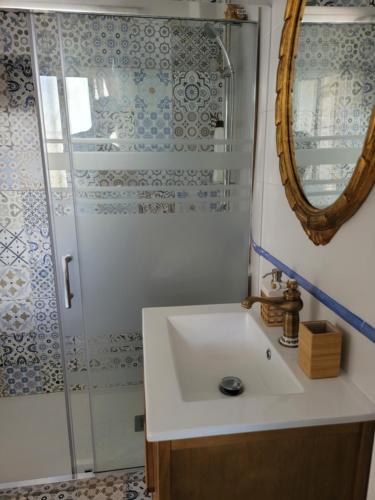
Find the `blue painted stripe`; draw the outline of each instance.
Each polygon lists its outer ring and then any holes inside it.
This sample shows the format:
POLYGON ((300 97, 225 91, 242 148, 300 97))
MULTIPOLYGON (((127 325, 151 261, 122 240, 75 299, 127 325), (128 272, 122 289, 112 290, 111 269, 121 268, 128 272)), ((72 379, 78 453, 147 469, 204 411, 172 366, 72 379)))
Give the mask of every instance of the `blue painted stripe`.
POLYGON ((269 253, 253 241, 252 240, 252 245, 255 252, 270 262, 276 267, 283 271, 289 277, 296 280, 302 288, 303 288, 327 307, 370 340, 375 343, 375 328, 341 304, 317 287, 315 286, 302 276, 290 268, 285 264, 269 253))

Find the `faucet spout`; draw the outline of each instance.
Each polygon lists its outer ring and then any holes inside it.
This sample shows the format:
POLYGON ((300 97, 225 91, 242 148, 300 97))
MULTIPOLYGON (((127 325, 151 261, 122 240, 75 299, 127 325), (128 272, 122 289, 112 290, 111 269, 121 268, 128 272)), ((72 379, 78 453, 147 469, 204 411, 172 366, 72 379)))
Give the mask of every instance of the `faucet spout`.
POLYGON ((257 302, 276 306, 284 312, 283 336, 279 340, 281 344, 287 347, 298 347, 299 319, 299 312, 303 307, 303 303, 301 299, 301 295, 298 289, 298 284, 295 280, 288 281, 288 286, 282 297, 273 297, 269 298, 265 297, 249 296, 241 302, 242 307, 249 309, 257 302))

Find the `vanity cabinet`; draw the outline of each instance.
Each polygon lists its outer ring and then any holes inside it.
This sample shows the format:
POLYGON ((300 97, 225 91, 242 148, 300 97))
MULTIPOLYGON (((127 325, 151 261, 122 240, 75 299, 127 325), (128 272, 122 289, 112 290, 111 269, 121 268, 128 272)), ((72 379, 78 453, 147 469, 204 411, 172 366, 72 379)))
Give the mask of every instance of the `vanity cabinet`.
POLYGON ((156 442, 146 441, 146 480, 149 491, 153 493, 153 500, 331 500, 366 500, 367 491, 375 426, 373 422, 366 422, 281 430, 276 430, 210 437, 156 442))

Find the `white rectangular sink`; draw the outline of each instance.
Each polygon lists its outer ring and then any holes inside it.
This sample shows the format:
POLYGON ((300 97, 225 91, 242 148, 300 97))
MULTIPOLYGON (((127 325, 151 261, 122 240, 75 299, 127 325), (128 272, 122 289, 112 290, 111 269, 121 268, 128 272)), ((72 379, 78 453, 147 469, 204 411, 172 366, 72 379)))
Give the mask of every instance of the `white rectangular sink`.
POLYGON ((267 430, 367 421, 375 420, 375 405, 342 373, 340 377, 320 380, 309 380, 297 364, 297 349, 284 348, 277 342, 283 329, 266 327, 260 319, 257 305, 250 313, 237 304, 219 305, 157 308, 147 308, 143 310, 144 369, 147 428, 148 441, 162 441, 267 430), (223 395, 217 387, 224 376, 236 376, 242 379, 245 391, 237 397, 223 395), (267 360, 267 350, 272 358, 267 360))
POLYGON ((251 316, 245 311, 240 313, 228 314, 203 314, 168 316, 168 328, 174 362, 183 401, 192 401, 221 399, 229 397, 219 392, 219 384, 224 376, 235 376, 240 378, 244 385, 244 391, 239 397, 254 397, 264 395, 276 395, 302 392, 302 388, 286 364, 272 346, 262 331, 251 324, 251 316))

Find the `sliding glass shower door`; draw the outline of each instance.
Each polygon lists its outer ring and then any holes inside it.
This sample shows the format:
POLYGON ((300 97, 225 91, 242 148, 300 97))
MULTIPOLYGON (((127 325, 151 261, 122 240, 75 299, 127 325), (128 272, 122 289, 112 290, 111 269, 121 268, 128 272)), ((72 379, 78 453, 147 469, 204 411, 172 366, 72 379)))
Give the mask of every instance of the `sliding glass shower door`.
POLYGON ((78 460, 86 471, 93 452, 95 470, 102 471, 143 465, 143 375, 141 313, 143 307, 238 302, 247 293, 252 135, 256 57, 256 24, 210 23, 211 31, 207 31, 207 22, 111 16, 59 14, 34 16, 45 133, 58 262, 66 356, 68 364, 78 460), (231 72, 218 39, 225 40, 233 68, 231 72))

